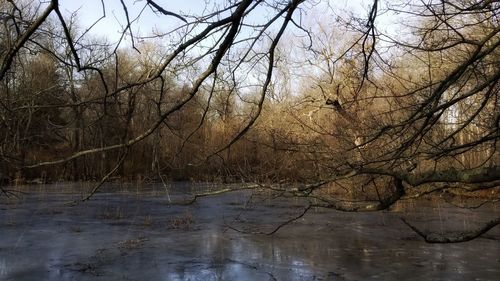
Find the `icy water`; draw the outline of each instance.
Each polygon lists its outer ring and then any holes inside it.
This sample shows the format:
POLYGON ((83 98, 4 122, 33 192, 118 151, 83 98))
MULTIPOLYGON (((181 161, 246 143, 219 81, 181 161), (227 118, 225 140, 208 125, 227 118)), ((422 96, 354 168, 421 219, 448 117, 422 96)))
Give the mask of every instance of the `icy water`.
POLYGON ((437 232, 464 231, 475 229, 485 222, 500 215, 500 209, 493 202, 478 209, 458 209, 444 202, 406 202, 387 212, 367 213, 347 213, 322 209, 311 209, 304 217, 282 228, 274 235, 258 234, 254 232, 269 232, 281 223, 300 214, 307 204, 305 200, 276 198, 267 193, 255 194, 240 191, 211 197, 200 198, 190 206, 170 205, 167 199, 178 200, 183 198, 182 192, 216 187, 178 183, 171 186, 168 196, 161 185, 130 185, 125 188, 108 185, 88 202, 74 206, 67 202, 80 198, 89 187, 82 184, 41 185, 21 188, 29 192, 18 199, 0 196, 0 280, 24 281, 29 280, 281 280, 500 280, 500 231, 497 227, 482 237, 470 242, 455 244, 427 244, 399 220, 404 217, 424 230, 437 232))

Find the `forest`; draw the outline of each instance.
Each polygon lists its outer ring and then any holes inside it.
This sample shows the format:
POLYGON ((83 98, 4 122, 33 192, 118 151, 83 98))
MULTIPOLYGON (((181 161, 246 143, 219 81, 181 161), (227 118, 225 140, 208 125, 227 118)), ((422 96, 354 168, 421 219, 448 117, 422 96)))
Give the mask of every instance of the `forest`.
MULTIPOLYGON (((17 183, 76 181, 183 181, 233 183, 246 182, 280 192, 284 196, 314 198, 310 206, 355 212, 385 210, 401 199, 429 196, 468 196, 481 199, 483 203, 499 201, 500 169, 500 14, 500 2, 489 0, 427 1, 368 1, 363 10, 337 6, 336 1, 306 0, 277 1, 271 0, 207 1, 202 14, 191 14, 170 9, 168 1, 115 1, 118 9, 112 12, 105 1, 98 1, 94 9, 100 16, 90 24, 84 24, 77 10, 66 10, 61 1, 8 1, 0 1, 0 167, 1 193, 7 197, 12 191, 8 186, 17 183), (113 17, 121 23, 117 37, 110 38, 101 32, 100 22, 113 17), (146 32, 140 29, 140 21, 147 18, 158 21, 157 29, 146 32), (346 196, 357 201, 342 200, 346 196)), ((500 224, 498 217, 471 235, 458 237, 457 241, 470 240, 500 224)), ((431 242, 450 242, 454 239, 425 237, 431 242)))

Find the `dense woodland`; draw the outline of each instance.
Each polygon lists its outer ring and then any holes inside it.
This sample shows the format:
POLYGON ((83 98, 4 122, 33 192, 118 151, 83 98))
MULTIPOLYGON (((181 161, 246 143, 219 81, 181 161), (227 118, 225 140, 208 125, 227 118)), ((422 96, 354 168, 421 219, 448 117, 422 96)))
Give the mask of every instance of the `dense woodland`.
MULTIPOLYGON (((160 179, 297 184, 292 195, 318 197, 324 206, 347 210, 358 210, 361 206, 345 205, 325 194, 334 189, 356 194, 376 204, 362 205, 363 209, 385 209, 400 198, 444 191, 480 191, 496 200, 500 175, 500 84, 500 30, 499 19, 500 3, 491 0, 427 1, 372 1, 362 14, 340 9, 331 1, 230 1, 210 2, 202 15, 175 13, 160 1, 120 1, 123 27, 120 39, 116 42, 95 34, 95 27, 80 24, 77 11, 65 13, 58 1, 1 1, 0 9, 0 171, 4 182, 26 181, 97 180, 119 177, 125 180, 160 179), (137 19, 142 16, 168 20, 172 25, 147 35, 136 31, 137 19), (143 5, 145 12, 133 18, 133 5, 143 5)), ((109 17, 104 1, 97 9, 109 17)))

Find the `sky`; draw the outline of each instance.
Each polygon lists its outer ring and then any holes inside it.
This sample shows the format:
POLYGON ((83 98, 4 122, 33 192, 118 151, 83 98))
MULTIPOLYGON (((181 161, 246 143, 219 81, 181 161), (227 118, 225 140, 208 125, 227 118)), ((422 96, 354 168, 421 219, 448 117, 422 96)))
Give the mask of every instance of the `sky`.
MULTIPOLYGON (((183 23, 182 21, 173 17, 159 16, 153 13, 149 7, 143 8, 146 4, 146 0, 124 0, 128 7, 129 16, 132 20, 141 14, 139 22, 134 25, 133 32, 136 34, 147 35, 157 29, 165 31, 167 27, 177 26, 183 23)), ((124 11, 120 0, 103 0, 106 8, 106 17, 98 22, 92 30, 91 34, 105 36, 115 43, 120 38, 121 32, 126 24, 124 11)), ((101 0, 88 0, 84 1, 68 0, 60 0, 61 9, 67 17, 74 12, 78 12, 78 19, 82 29, 88 28, 96 21, 103 16, 101 0)), ((181 14, 200 15, 204 14, 205 0, 184 0, 178 1, 156 0, 155 2, 167 10, 181 14)), ((361 15, 366 13, 371 0, 330 0, 330 4, 341 9, 347 9, 361 15)))
MULTIPOLYGON (((156 16, 149 7, 145 7, 146 1, 139 1, 123 0, 127 4, 130 20, 134 19, 140 14, 140 19, 138 23, 134 25, 135 29, 132 31, 145 35, 150 33, 154 28, 160 28, 165 25, 170 25, 181 24, 181 21, 173 17, 156 16)), ((126 24, 125 13, 120 0, 104 0, 106 17, 98 22, 93 29, 93 34, 106 36, 112 41, 116 41, 120 38, 121 32, 126 24)), ((66 16, 76 11, 78 15, 78 20, 84 29, 89 27, 104 15, 102 7, 101 0, 88 0, 84 1, 66 0, 61 0, 60 4, 66 16)), ((167 10, 177 13, 199 14, 203 12, 203 5, 200 5, 201 0, 191 0, 173 1, 157 0, 156 2, 167 10)))

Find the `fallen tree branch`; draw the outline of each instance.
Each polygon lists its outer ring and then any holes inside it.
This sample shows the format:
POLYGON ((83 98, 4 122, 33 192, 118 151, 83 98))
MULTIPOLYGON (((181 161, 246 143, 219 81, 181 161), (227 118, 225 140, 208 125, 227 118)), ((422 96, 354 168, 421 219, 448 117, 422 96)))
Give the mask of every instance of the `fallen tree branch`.
POLYGON ((498 218, 490 221, 480 228, 468 233, 464 233, 460 235, 453 237, 449 237, 439 234, 434 233, 428 234, 424 233, 424 232, 413 225, 403 218, 401 218, 404 224, 405 224, 421 237, 428 243, 455 243, 466 242, 474 239, 484 234, 496 226, 500 224, 500 216, 498 218))
POLYGON ((335 200, 331 200, 315 196, 309 196, 309 197, 317 199, 324 203, 318 203, 313 205, 313 207, 318 207, 332 209, 339 211, 346 212, 369 212, 380 211, 388 209, 403 197, 406 193, 403 183, 400 179, 393 178, 395 189, 388 197, 382 198, 379 200, 367 200, 355 201, 335 200))

